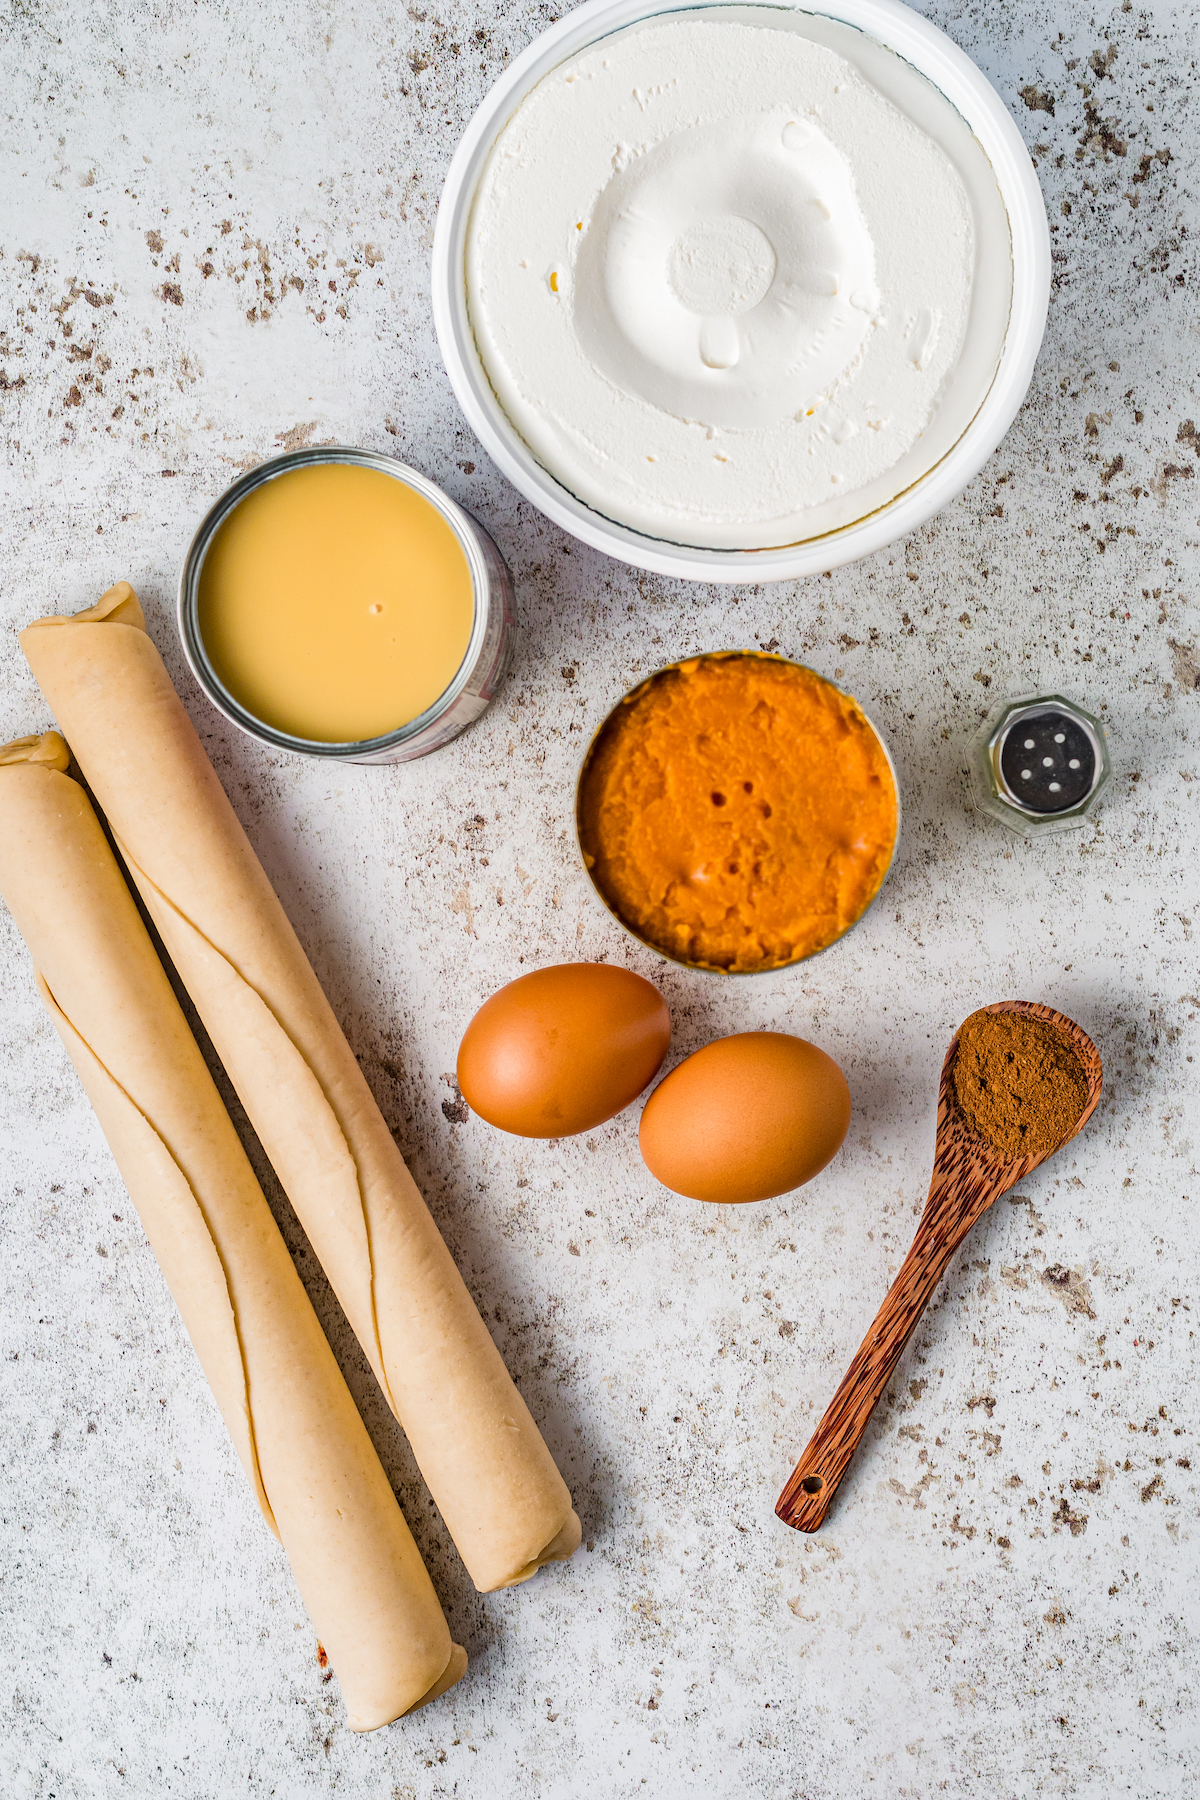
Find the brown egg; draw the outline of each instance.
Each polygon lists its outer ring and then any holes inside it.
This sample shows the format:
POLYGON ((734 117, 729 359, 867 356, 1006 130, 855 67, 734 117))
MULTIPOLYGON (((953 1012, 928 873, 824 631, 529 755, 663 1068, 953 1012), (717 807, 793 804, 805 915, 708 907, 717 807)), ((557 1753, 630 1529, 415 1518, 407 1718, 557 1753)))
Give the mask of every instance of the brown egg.
POLYGON ((683 1196, 710 1202, 748 1202, 774 1197, 803 1185, 822 1169, 840 1148, 850 1123, 851 1105, 847 1084, 837 1064, 817 1046, 789 1034, 753 1031, 722 1038, 696 1051, 667 1076, 648 1099, 642 1114, 639 1137, 644 1161, 660 1182, 683 1196))
POLYGON ((656 1074, 670 1045, 670 1020, 663 997, 650 982, 627 970, 603 964, 579 963, 551 967, 521 976, 497 992, 475 1014, 462 1038, 456 1067, 460 1089, 469 1106, 492 1125, 516 1135, 546 1138, 572 1135, 595 1127, 628 1106, 656 1074))

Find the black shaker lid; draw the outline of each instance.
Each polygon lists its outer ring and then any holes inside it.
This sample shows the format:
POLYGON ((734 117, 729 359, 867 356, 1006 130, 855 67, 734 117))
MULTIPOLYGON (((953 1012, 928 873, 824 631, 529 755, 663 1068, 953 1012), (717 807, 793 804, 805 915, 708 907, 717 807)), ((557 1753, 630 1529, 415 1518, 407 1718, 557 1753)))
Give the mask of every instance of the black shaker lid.
POLYGON ((999 772, 1010 797, 1026 810, 1042 814, 1061 813, 1081 803, 1091 791, 1097 774, 1097 755, 1091 737, 1076 718, 1059 710, 1049 709, 1018 718, 1006 730, 999 757, 999 772))

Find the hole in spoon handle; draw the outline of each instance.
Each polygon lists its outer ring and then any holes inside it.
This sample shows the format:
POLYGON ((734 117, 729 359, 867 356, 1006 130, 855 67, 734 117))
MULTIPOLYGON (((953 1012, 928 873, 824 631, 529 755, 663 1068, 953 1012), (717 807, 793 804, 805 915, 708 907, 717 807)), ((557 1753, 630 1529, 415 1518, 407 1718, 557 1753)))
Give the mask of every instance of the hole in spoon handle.
POLYGON ((838 1484, 836 1480, 828 1483, 822 1473, 804 1471, 811 1459, 814 1440, 781 1494, 775 1512, 787 1524, 802 1531, 813 1532, 820 1527, 838 1484))

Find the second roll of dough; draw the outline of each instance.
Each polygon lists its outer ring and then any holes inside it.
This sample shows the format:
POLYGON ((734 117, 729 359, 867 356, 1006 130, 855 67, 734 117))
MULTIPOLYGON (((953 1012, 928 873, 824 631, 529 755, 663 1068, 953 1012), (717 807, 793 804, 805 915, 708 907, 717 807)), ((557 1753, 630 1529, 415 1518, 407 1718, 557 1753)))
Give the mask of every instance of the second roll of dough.
POLYGON ((259 1186, 87 797, 66 772, 68 750, 57 733, 0 747, 0 889, 33 956, 39 991, 94 1107, 267 1520, 286 1549, 299 1589, 339 1678, 352 1728, 370 1730, 435 1697, 461 1677, 466 1653, 454 1644, 424 1565, 259 1186))
POLYGON ((136 886, 385 1393, 409 1437, 416 1460, 477 1589, 486 1591, 524 1580, 545 1562, 570 1556, 581 1538, 570 1495, 476 1308, 397 1147, 298 940, 216 776, 153 644, 132 587, 121 582, 84 614, 40 620, 20 634, 25 656, 107 818, 136 886))

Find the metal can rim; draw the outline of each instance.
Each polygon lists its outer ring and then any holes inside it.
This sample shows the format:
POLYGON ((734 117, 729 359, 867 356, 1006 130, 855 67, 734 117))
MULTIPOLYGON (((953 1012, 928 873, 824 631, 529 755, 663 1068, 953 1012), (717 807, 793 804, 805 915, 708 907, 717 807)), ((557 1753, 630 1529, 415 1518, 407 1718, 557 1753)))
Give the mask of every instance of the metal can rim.
POLYGON ((795 659, 756 649, 734 647, 700 652, 673 660, 654 669, 618 697, 592 733, 582 757, 576 779, 573 811, 576 852, 593 896, 605 912, 634 941, 671 964, 696 973, 721 978, 757 978, 788 973, 807 964, 845 940, 873 908, 893 868, 900 843, 902 824, 901 790, 895 762, 887 739, 859 699, 816 669, 795 659), (888 862, 870 899, 855 919, 825 945, 789 962, 752 969, 723 969, 677 956, 637 932, 610 904, 588 866, 583 849, 580 826, 580 802, 583 777, 597 741, 618 709, 656 678, 694 661, 736 657, 753 657, 804 670, 854 703, 878 740, 891 774, 896 798, 896 827, 888 862))
POLYGON ((474 524, 464 510, 428 477, 386 453, 336 443, 283 452, 246 471, 212 503, 193 536, 181 570, 177 607, 178 626, 185 657, 197 682, 211 703, 242 732, 271 747, 326 760, 345 762, 367 757, 377 758, 412 741, 450 710, 466 688, 481 652, 487 633, 491 582, 474 524), (361 740, 326 741, 307 739, 278 730, 253 714, 231 694, 215 671, 204 645, 198 618, 199 581, 205 557, 222 524, 249 494, 272 479, 296 469, 323 463, 342 463, 371 468, 407 485, 428 501, 449 524, 466 557, 472 581, 473 614, 471 634, 461 662, 450 684, 423 712, 392 732, 361 740))

